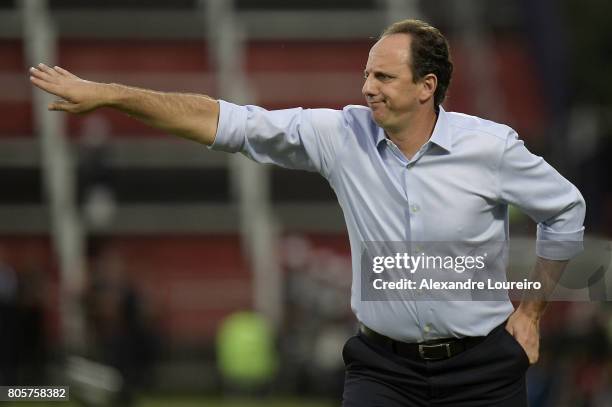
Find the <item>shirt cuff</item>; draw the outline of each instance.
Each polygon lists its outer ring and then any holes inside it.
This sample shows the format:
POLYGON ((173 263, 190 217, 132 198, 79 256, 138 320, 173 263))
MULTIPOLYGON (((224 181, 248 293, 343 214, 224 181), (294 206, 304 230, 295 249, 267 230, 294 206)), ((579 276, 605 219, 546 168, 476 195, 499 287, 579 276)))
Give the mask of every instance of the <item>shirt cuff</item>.
POLYGON ((542 224, 538 224, 537 231, 536 254, 540 257, 551 260, 568 260, 574 257, 583 251, 583 247, 584 227, 572 232, 561 232, 555 231, 542 224))
POLYGON ((234 153, 242 150, 244 144, 246 123, 248 113, 246 108, 238 105, 221 100, 218 100, 220 110, 218 123, 214 143, 207 147, 213 150, 234 153))

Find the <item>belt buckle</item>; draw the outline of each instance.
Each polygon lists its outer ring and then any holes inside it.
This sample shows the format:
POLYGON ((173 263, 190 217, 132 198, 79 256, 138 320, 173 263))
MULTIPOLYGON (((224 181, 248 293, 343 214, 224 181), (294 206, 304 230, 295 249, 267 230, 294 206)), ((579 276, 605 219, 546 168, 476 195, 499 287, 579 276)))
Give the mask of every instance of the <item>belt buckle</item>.
POLYGON ((427 360, 437 360, 444 359, 444 357, 431 357, 427 356, 425 352, 426 352, 427 349, 433 349, 443 347, 445 347, 446 353, 446 357, 449 358, 452 356, 451 352, 450 343, 446 342, 448 343, 434 344, 435 345, 419 344, 418 347, 418 352, 422 359, 427 360))

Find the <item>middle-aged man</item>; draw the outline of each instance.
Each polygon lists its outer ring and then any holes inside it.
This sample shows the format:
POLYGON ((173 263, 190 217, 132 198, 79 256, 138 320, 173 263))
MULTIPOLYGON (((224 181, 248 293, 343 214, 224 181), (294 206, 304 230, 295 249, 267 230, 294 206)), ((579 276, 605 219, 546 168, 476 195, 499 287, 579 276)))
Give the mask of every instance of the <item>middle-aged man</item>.
POLYGON ((346 372, 343 406, 362 406, 526 406, 526 368, 538 360, 540 319, 546 304, 545 297, 522 301, 515 311, 510 301, 370 301, 362 300, 360 289, 360 253, 364 242, 508 241, 508 204, 516 205, 538 223, 536 273, 555 279, 571 257, 578 253, 583 236, 584 201, 579 191, 541 158, 531 154, 510 127, 475 117, 446 111, 441 106, 453 72, 447 42, 438 30, 418 20, 403 20, 388 27, 370 51, 364 73, 365 82, 362 91, 368 106, 348 106, 341 110, 296 108, 271 112, 256 106, 240 106, 201 95, 157 92, 120 85, 88 82, 61 68, 39 65, 30 70, 32 84, 61 98, 48 107, 53 110, 82 114, 103 106, 117 109, 160 129, 227 152, 239 152, 258 162, 320 172, 334 189, 345 216, 352 252, 353 278, 351 305, 361 325, 359 334, 349 339, 343 350, 346 372), (577 242, 561 250, 546 243, 577 242))

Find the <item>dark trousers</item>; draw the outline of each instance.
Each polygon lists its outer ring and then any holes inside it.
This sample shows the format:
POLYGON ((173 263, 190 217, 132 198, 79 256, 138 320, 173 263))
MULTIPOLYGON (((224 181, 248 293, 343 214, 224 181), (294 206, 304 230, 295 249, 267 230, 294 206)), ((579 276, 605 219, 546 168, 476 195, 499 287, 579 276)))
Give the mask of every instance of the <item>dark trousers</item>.
POLYGON ((349 338, 342 351, 346 369, 345 383, 342 407, 419 407, 423 406, 450 407, 527 407, 527 398, 525 374, 529 364, 528 358, 521 346, 504 327, 505 323, 492 331, 482 343, 448 359, 433 361, 414 360, 398 356, 391 351, 381 347, 362 334, 349 338))

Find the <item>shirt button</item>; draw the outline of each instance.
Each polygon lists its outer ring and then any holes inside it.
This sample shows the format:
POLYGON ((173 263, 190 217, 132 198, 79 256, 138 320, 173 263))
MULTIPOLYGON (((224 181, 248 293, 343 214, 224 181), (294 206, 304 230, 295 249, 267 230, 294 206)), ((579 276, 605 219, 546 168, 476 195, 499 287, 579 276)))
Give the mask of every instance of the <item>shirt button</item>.
POLYGON ((415 204, 411 204, 410 206, 410 210, 414 213, 416 213, 420 211, 420 209, 419 205, 415 204))

